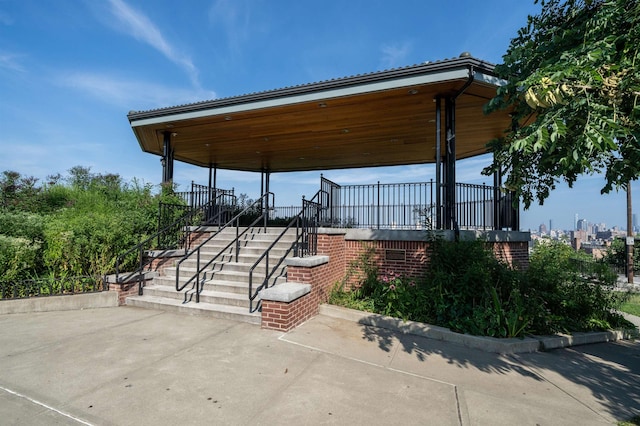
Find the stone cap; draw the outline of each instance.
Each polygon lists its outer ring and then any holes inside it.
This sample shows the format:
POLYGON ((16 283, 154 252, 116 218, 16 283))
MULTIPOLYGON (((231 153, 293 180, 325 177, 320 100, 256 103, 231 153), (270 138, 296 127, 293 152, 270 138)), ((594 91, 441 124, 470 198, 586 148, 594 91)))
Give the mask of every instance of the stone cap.
POLYGON ((285 260, 287 266, 309 267, 313 267, 328 263, 329 261, 329 256, 323 255, 315 255, 317 256, 302 257, 304 258, 298 257, 289 258, 285 260))
POLYGON ((260 291, 259 295, 262 300, 282 302, 289 303, 311 292, 311 285, 307 284, 291 282, 286 282, 260 291))

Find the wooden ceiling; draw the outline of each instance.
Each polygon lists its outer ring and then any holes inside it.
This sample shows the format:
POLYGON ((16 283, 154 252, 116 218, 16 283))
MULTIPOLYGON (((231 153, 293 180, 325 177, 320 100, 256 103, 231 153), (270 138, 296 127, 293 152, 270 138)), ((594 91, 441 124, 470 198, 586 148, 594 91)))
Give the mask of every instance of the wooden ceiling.
MULTIPOLYGON (((501 135, 511 122, 507 113, 484 116, 482 109, 484 104, 495 95, 496 86, 490 78, 492 67, 475 60, 467 61, 453 60, 455 67, 430 67, 422 64, 419 70, 408 68, 415 75, 423 75, 418 71, 436 73, 424 81, 406 78, 406 72, 390 76, 384 72, 370 75, 366 82, 354 78, 284 90, 199 104, 128 114, 132 128, 143 150, 162 156, 164 132, 170 132, 176 160, 205 167, 214 166, 223 169, 250 171, 268 170, 272 172, 322 170, 379 166, 404 165, 435 162, 436 142, 436 96, 445 96, 457 93, 468 81, 468 69, 472 69, 476 76, 474 80, 456 100, 456 158, 465 158, 485 153, 485 143, 501 135), (461 72, 443 74, 454 69, 461 72)), ((444 139, 444 101, 442 107, 442 134, 444 139)))

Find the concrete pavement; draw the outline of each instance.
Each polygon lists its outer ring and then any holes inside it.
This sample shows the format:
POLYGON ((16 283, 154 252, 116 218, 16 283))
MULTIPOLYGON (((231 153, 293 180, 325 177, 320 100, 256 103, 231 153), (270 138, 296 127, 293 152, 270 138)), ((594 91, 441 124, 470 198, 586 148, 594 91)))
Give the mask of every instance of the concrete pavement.
POLYGON ((522 424, 603 425, 640 414, 640 342, 605 343, 529 354, 501 355, 477 351, 454 344, 398 333, 320 314, 289 333, 262 330, 249 324, 128 307, 71 311, 0 315, 0 424, 61 425, 258 424, 392 424, 479 425, 522 424))

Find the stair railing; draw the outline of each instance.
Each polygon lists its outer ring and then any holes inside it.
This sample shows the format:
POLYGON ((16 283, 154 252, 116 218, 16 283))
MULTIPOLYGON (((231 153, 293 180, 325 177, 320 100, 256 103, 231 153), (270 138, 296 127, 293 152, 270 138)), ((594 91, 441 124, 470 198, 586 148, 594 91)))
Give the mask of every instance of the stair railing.
MULTIPOLYGON (((160 257, 174 248, 158 247, 161 251, 150 256, 145 256, 145 251, 152 246, 152 241, 157 240, 158 244, 162 241, 166 241, 168 236, 177 229, 182 229, 186 233, 183 237, 178 239, 177 246, 183 248, 187 251, 190 243, 190 233, 195 232, 189 228, 195 219, 202 217, 206 212, 211 210, 213 206, 218 206, 222 205, 221 200, 228 200, 229 194, 222 194, 196 209, 191 209, 182 216, 142 241, 137 245, 117 257, 115 267, 115 277, 116 283, 129 281, 132 277, 137 277, 138 281, 138 294, 142 296, 143 292, 144 270, 151 264, 155 258, 160 257), (137 252, 138 256, 138 266, 131 272, 127 272, 124 276, 120 270, 122 265, 127 257, 137 252)), ((227 212, 219 207, 217 215, 223 215, 227 212)))
MULTIPOLYGON (((235 263, 238 259, 240 250, 240 238, 244 236, 248 231, 257 225, 262 221, 266 230, 269 211, 269 206, 273 205, 274 194, 270 192, 265 194, 235 216, 192 250, 187 252, 176 264, 176 291, 180 292, 190 284, 195 291, 196 303, 200 302, 200 294, 206 280, 206 274, 205 270, 232 247, 235 247, 235 263), (204 264, 202 258, 202 250, 205 245, 224 230, 235 226, 236 234, 235 239, 228 244, 215 256, 204 264), (196 272, 184 283, 180 285, 180 265, 194 254, 196 257, 196 272), (240 219, 248 213, 258 208, 262 213, 240 233, 240 219), (269 202, 271 198, 271 205, 269 202)), ((185 293, 185 303, 188 297, 185 293)))
POLYGON ((249 270, 249 307, 251 314, 260 308, 260 302, 257 303, 254 310, 254 301, 261 290, 268 288, 274 274, 281 266, 289 254, 293 251, 295 256, 313 255, 317 254, 317 230, 320 219, 322 204, 315 200, 319 200, 321 195, 327 194, 322 189, 310 200, 302 200, 303 206, 301 210, 288 224, 272 243, 254 263, 249 270), (280 241, 287 232, 295 226, 296 232, 296 237, 293 243, 280 258, 273 267, 270 268, 270 256, 271 251, 280 241), (253 291, 253 273, 263 261, 265 274, 261 284, 253 291))

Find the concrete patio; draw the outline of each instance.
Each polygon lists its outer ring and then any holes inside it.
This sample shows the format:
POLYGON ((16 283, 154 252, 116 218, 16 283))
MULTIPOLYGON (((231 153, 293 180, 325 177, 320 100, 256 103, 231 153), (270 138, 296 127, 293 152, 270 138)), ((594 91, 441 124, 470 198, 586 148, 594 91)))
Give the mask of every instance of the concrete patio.
POLYGON ((101 425, 190 424, 431 424, 443 425, 556 424, 604 425, 640 414, 640 342, 628 341, 590 345, 529 354, 501 355, 364 325, 321 314, 289 333, 262 330, 249 324, 128 307, 117 307, 68 311, 0 315, 0 423, 12 425, 89 424, 101 425))

